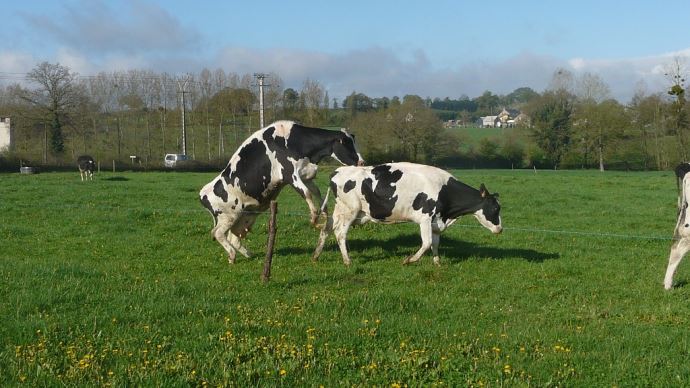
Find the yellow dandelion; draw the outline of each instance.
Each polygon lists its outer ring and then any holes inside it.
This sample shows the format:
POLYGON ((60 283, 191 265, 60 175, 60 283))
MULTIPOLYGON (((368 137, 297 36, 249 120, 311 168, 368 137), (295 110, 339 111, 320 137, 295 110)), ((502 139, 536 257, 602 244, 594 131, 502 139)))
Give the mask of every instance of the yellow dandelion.
POLYGON ((285 376, 287 372, 286 371, 285 369, 281 369, 279 373, 281 377, 285 376))

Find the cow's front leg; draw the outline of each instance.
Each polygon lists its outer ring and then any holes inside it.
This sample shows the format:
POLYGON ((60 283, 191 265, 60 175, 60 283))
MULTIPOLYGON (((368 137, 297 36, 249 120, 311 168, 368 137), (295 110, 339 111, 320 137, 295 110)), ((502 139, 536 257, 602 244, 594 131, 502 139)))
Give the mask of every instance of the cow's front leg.
POLYGON ((432 242, 431 247, 433 255, 433 262, 436 266, 440 266, 440 259, 438 251, 438 248, 440 240, 440 232, 436 231, 432 231, 432 242))
POLYGON ((250 258, 252 254, 251 253, 242 243, 240 238, 232 233, 231 231, 229 234, 230 240, 230 244, 241 254, 246 258, 250 258))
POLYGON ((413 263, 418 261, 421 257, 432 245, 433 236, 432 229, 431 220, 420 222, 420 232, 422 241, 422 245, 418 251, 412 256, 407 258, 403 261, 403 265, 413 263))
POLYGON ((237 218, 236 215, 228 215, 227 213, 223 213, 218 216, 218 221, 212 232, 213 232, 213 236, 216 240, 226 251, 228 255, 228 261, 230 264, 234 264, 236 256, 236 251, 232 244, 228 240, 227 236, 229 232, 237 218))
POLYGON ((257 213, 243 213, 239 218, 234 224, 229 234, 230 242, 236 250, 237 249, 244 257, 248 258, 251 256, 251 252, 243 245, 241 240, 248 234, 252 227, 258 215, 257 213))
POLYGON ((317 225, 318 218, 321 212, 322 197, 319 189, 312 180, 296 180, 292 185, 295 189, 306 201, 310 211, 310 223, 315 226, 317 225))
POLYGON ((683 237, 680 240, 673 244, 670 254, 667 268, 664 281, 664 287, 667 291, 672 288, 673 276, 677 268, 685 254, 690 250, 690 239, 683 237))

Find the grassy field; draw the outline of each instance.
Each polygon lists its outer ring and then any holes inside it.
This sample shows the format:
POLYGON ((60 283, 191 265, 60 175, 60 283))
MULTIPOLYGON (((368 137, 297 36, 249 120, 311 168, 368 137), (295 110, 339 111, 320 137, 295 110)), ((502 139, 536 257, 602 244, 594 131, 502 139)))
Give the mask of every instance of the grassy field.
MULTIPOLYGON (((267 216, 261 216, 246 243, 256 256, 229 266, 222 248, 210 238, 211 218, 198 203, 197 192, 214 174, 176 173, 101 173, 94 182, 79 182, 78 173, 0 174, 0 386, 132 386, 351 386, 677 386, 690 382, 690 341, 686 335, 690 322, 690 263, 680 264, 674 291, 663 291, 662 282, 675 221, 676 188, 672 173, 649 173, 457 170, 455 176, 476 187, 482 182, 502 196, 504 233, 496 237, 466 216, 441 236, 441 268, 432 265, 429 253, 418 265, 401 266, 402 259, 416 250, 420 241, 416 224, 367 225, 351 230, 349 243, 353 266, 345 267, 332 237, 318 263, 309 260, 318 234, 308 226, 307 207, 288 187, 279 198, 278 232, 271 283, 261 284, 267 216)), ((320 172, 322 188, 329 171, 320 172)))

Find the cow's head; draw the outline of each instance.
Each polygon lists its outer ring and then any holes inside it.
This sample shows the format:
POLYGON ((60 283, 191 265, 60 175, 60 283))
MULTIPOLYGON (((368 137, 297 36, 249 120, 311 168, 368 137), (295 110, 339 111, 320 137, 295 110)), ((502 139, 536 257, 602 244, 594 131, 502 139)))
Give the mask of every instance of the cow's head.
POLYGON ((500 213, 501 206, 498 200, 498 193, 490 194, 483 183, 481 184, 479 189, 482 200, 481 208, 474 213, 475 216, 481 224, 493 233, 497 234, 502 232, 502 227, 500 213))
POLYGON ((364 161, 361 155, 357 150, 355 143, 354 135, 349 134, 346 130, 342 129, 341 134, 334 143, 333 145, 331 157, 337 160, 344 165, 357 165, 361 166, 364 165, 364 161))

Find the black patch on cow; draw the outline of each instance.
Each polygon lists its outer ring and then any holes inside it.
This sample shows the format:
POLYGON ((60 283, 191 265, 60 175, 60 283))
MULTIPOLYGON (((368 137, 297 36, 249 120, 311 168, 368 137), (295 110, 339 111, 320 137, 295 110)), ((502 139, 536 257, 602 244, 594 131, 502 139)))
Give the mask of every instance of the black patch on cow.
MULTIPOLYGON (((237 185, 244 193, 260 202, 265 197, 264 193, 269 187, 271 179, 271 161, 268 157, 266 151, 266 147, 263 142, 257 139, 254 139, 239 150, 238 154, 239 158, 234 170, 230 170, 230 164, 221 174, 225 179, 228 184, 234 185, 237 178, 237 185)), ((267 197, 271 193, 266 193, 267 197)))
POLYGON ((443 220, 454 219, 464 215, 472 213, 482 208, 484 199, 478 190, 471 187, 451 177, 440 189, 438 197, 438 210, 443 220))
POLYGON ((217 210, 214 209, 211 204, 206 195, 204 195, 204 196, 200 198, 200 201, 203 206, 210 212, 214 220, 214 225, 218 224, 217 223, 217 216, 222 213, 221 211, 217 210))
POLYGON ((414 210, 420 210, 421 208, 422 213, 426 214, 433 215, 436 205, 436 200, 429 198, 427 194, 422 192, 417 195, 414 200, 412 206, 414 210))
POLYGON ((343 192, 345 193, 349 193, 348 192, 355 188, 356 184, 357 183, 353 180, 349 180, 344 184, 343 188, 343 192))
POLYGON ((337 171, 334 171, 334 172, 330 174, 329 183, 329 188, 331 192, 333 192, 335 198, 337 198, 338 193, 337 190, 337 185, 333 179, 337 174, 337 171))
POLYGON ((498 226, 500 223, 500 205, 498 201, 494 195, 490 195, 484 199, 482 206, 482 210, 485 218, 493 224, 498 226))
POLYGON ((680 164, 676 166, 675 171, 676 177, 682 180, 687 173, 690 172, 690 163, 680 163, 680 164))
POLYGON ((214 185, 213 190, 214 194, 219 197, 224 201, 222 202, 227 202, 228 200, 228 194, 224 187, 223 182, 223 181, 219 179, 214 185))
POLYGON ((344 165, 356 165, 359 159, 352 136, 340 131, 334 131, 318 128, 312 128, 303 126, 298 124, 294 124, 291 129, 290 134, 286 142, 286 147, 302 157, 308 157, 311 162, 317 164, 323 159, 334 153, 344 165))
POLYGON ((340 132, 340 135, 337 141, 333 143, 333 148, 332 153, 336 156, 338 160, 347 165, 356 165, 359 159, 356 149, 353 135, 347 135, 346 133, 340 132))
POLYGON ((373 168, 371 172, 376 182, 376 188, 373 190, 373 182, 372 178, 365 179, 362 183, 361 191, 369 205, 371 217, 381 220, 384 220, 391 215, 398 198, 395 194, 396 188, 395 183, 400 180, 403 174, 401 170, 391 171, 391 165, 380 165, 373 168))

